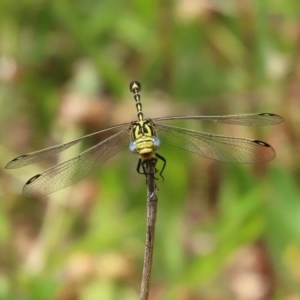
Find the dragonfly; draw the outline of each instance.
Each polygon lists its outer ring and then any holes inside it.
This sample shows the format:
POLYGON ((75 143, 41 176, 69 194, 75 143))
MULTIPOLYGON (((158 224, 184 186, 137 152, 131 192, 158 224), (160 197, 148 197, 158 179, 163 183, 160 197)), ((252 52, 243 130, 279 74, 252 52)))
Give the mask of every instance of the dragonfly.
POLYGON ((23 167, 50 158, 83 141, 96 136, 106 135, 103 139, 95 145, 82 152, 75 157, 49 168, 43 172, 32 177, 24 184, 23 195, 46 195, 64 188, 77 182, 89 174, 92 170, 101 165, 107 160, 128 146, 131 152, 136 153, 139 157, 136 169, 139 174, 147 175, 145 165, 147 161, 152 160, 156 171, 163 179, 163 172, 166 166, 166 159, 156 151, 161 147, 161 142, 199 155, 203 157, 219 161, 239 163, 258 163, 270 161, 275 157, 275 152, 272 146, 261 140, 220 135, 174 126, 165 123, 169 121, 192 120, 201 121, 206 121, 244 126, 269 125, 277 124, 283 121, 282 117, 273 113, 259 113, 232 115, 210 116, 174 116, 154 118, 144 118, 141 99, 141 84, 137 81, 132 81, 129 87, 135 101, 137 116, 137 120, 113 126, 84 136, 69 142, 19 156, 10 161, 5 167, 11 169, 23 167), (160 170, 156 169, 158 160, 161 165, 160 170))

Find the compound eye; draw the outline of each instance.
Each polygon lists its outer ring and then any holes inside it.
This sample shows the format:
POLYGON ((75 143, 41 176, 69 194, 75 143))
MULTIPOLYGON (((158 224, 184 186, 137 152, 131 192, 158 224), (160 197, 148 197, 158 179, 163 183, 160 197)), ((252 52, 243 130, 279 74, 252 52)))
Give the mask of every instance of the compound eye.
POLYGON ((136 152, 136 147, 137 149, 136 145, 136 141, 130 141, 129 146, 130 151, 132 152, 136 152))
POLYGON ((157 136, 153 136, 152 139, 153 142, 156 149, 160 147, 160 140, 157 136))

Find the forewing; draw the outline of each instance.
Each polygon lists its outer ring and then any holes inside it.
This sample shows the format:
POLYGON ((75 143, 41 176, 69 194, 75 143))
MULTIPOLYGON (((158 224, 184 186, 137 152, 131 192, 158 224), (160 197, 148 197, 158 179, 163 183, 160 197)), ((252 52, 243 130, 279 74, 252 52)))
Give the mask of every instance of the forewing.
POLYGON ((42 173, 33 177, 24 185, 23 192, 24 195, 29 195, 38 194, 43 195, 51 193, 71 185, 80 180, 90 173, 95 168, 117 153, 128 145, 129 137, 129 130, 125 129, 115 134, 94 146, 81 153, 77 156, 69 160, 48 169, 42 173))
POLYGON ((265 162, 271 160, 275 157, 275 151, 270 145, 262 141, 217 135, 171 126, 165 125, 156 125, 158 135, 161 139, 162 146, 165 143, 197 154, 207 158, 225 162, 248 163, 265 162))
POLYGON ((281 116, 271 113, 256 113, 254 114, 245 114, 235 115, 213 116, 178 116, 170 117, 154 118, 154 122, 158 124, 165 121, 172 120, 190 120, 209 121, 230 124, 234 125, 249 126, 257 126, 272 125, 280 123, 284 120, 281 116))
POLYGON ((6 164, 5 168, 10 169, 18 168, 26 166, 40 161, 54 156, 61 152, 82 141, 93 136, 100 135, 107 132, 117 130, 115 129, 121 128, 126 126, 129 127, 129 126, 128 122, 127 124, 122 124, 118 125, 86 135, 82 137, 72 141, 63 144, 57 145, 40 150, 22 155, 15 158, 13 160, 6 164))

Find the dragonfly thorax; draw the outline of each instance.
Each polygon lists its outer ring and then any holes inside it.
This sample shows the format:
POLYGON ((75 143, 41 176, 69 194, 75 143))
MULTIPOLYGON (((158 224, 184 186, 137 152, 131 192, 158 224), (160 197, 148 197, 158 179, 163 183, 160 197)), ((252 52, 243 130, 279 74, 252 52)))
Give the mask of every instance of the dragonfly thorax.
POLYGON ((144 136, 153 137, 151 136, 156 136, 156 133, 155 126, 152 120, 151 119, 148 119, 144 120, 134 121, 131 123, 130 130, 131 140, 135 140, 144 136))

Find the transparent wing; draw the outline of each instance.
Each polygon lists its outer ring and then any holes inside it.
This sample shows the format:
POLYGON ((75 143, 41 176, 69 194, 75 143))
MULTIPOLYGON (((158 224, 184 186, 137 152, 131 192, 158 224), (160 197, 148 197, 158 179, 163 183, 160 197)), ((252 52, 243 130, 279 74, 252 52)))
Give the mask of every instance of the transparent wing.
POLYGON ((122 124, 110 127, 106 129, 95 132, 91 134, 86 135, 73 141, 58 145, 57 145, 50 147, 37 151, 25 154, 15 158, 13 160, 6 164, 5 168, 10 169, 23 167, 40 161, 51 157, 86 139, 93 136, 98 135, 109 132, 114 130, 119 129, 125 126, 129 128, 130 124, 126 123, 127 124, 122 124))
POLYGON ((192 120, 209 121, 229 124, 247 126, 253 126, 262 125, 260 126, 268 125, 272 125, 280 123, 284 120, 282 117, 278 115, 270 113, 256 113, 254 114, 245 114, 235 115, 213 116, 176 116, 157 118, 154 119, 154 122, 158 124, 163 121, 174 120, 192 120))
POLYGON ((23 195, 31 195, 38 194, 43 195, 51 193, 66 187, 80 180, 90 173, 95 167, 100 165, 105 161, 120 151, 128 144, 129 138, 129 130, 125 129, 115 134, 83 152, 71 159, 48 169, 42 173, 35 176, 28 180, 23 189, 23 195))
POLYGON ((162 145, 166 143, 197 154, 207 158, 225 162, 250 163, 263 162, 271 160, 275 157, 275 151, 271 146, 263 141, 217 135, 171 126, 165 125, 156 125, 158 135, 161 139, 162 145))

